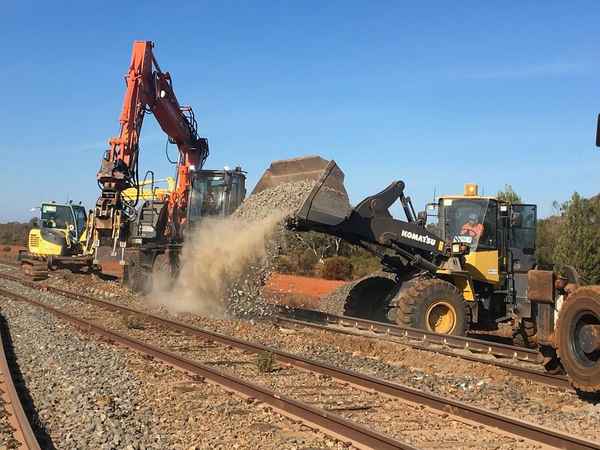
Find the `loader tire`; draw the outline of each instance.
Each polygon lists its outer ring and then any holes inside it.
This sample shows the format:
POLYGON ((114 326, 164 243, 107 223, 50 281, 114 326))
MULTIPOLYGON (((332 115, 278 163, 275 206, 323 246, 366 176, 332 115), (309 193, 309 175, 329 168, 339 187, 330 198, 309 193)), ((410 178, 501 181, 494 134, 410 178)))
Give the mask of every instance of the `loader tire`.
POLYGON ((388 319, 401 326, 427 330, 438 333, 460 336, 465 335, 468 325, 468 308, 462 296, 453 284, 440 279, 417 278, 406 282, 390 303, 390 307, 388 311, 388 319))
POLYGON ((380 276, 373 276, 364 279, 357 283, 350 291, 345 301, 344 308, 344 315, 354 317, 376 321, 387 321, 387 312, 389 305, 389 297, 398 284, 392 279, 380 276))
POLYGON ((586 335, 582 328, 590 326, 597 332, 600 326, 600 286, 587 286, 578 289, 567 299, 561 309, 555 332, 558 356, 573 386, 583 392, 590 393, 600 392, 600 347, 590 348, 586 346, 586 335))

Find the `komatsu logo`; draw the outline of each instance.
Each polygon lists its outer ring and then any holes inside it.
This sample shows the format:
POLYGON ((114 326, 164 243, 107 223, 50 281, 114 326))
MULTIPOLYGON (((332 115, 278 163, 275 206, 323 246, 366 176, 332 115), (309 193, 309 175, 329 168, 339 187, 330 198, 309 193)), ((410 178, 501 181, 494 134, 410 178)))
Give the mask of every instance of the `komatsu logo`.
POLYGON ((431 246, 435 245, 436 241, 436 240, 425 235, 422 235, 405 230, 401 231, 401 236, 405 238, 420 242, 431 246))

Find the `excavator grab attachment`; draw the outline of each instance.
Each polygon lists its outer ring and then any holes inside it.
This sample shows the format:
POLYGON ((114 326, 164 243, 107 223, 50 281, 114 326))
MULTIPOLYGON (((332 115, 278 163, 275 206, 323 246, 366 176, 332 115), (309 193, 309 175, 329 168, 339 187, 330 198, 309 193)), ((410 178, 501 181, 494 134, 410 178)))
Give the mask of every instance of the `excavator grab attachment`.
POLYGON ((255 194, 270 188, 286 183, 297 182, 303 180, 313 181, 319 179, 329 162, 319 156, 307 156, 283 160, 273 161, 270 166, 264 173, 251 194, 255 194))

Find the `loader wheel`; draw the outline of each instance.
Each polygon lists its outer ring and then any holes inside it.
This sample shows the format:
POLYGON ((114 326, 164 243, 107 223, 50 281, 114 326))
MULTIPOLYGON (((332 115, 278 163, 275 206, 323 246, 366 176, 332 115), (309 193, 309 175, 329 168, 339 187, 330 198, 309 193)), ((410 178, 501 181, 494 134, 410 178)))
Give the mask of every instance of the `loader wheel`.
POLYGON ((389 278, 378 276, 374 276, 362 280, 351 289, 345 301, 344 308, 344 315, 354 317, 377 321, 387 321, 386 315, 389 303, 388 299, 390 294, 398 284, 395 281, 389 278))
POLYGON ((448 334, 461 336, 465 334, 468 325, 467 306, 464 300, 455 286, 448 282, 438 279, 417 278, 406 283, 390 303, 390 308, 388 312, 388 319, 402 326, 416 328, 443 334, 448 334))
POLYGON ((581 287, 573 293, 562 307, 556 329, 558 352, 561 362, 573 386, 584 392, 600 392, 600 286, 581 287))

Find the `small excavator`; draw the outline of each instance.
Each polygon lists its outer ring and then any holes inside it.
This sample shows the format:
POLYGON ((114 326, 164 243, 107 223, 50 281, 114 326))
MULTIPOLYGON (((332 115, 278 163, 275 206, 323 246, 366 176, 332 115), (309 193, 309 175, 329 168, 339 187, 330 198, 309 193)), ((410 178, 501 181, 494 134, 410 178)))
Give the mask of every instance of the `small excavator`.
POLYGON ((25 275, 34 280, 42 280, 48 278, 48 269, 67 268, 76 272, 91 266, 91 258, 85 255, 83 250, 86 244, 87 237, 86 228, 87 218, 85 209, 82 205, 69 202, 64 204, 53 202, 46 202, 41 204, 40 211, 40 218, 35 220, 33 226, 28 235, 28 249, 20 251, 17 258, 25 275))
POLYGON ((389 276, 378 275, 365 278, 354 285, 346 298, 345 315, 395 323, 405 327, 419 328, 443 334, 464 335, 469 329, 494 327, 498 323, 511 321, 526 329, 529 337, 534 337, 544 358, 545 369, 554 372, 565 371, 576 388, 584 392, 600 392, 600 287, 580 287, 576 271, 561 277, 550 270, 537 270, 535 262, 536 205, 517 205, 477 195, 477 185, 467 184, 464 195, 442 196, 437 204, 439 220, 437 228, 427 227, 427 214, 423 212, 416 214, 409 196, 405 195, 403 181, 395 181, 379 193, 366 198, 353 208, 350 204, 343 182, 344 174, 332 160, 299 209, 285 221, 288 229, 296 231, 316 231, 340 238, 352 244, 365 248, 379 257, 384 270, 389 276), (406 216, 406 220, 395 219, 388 210, 398 200, 406 216))

